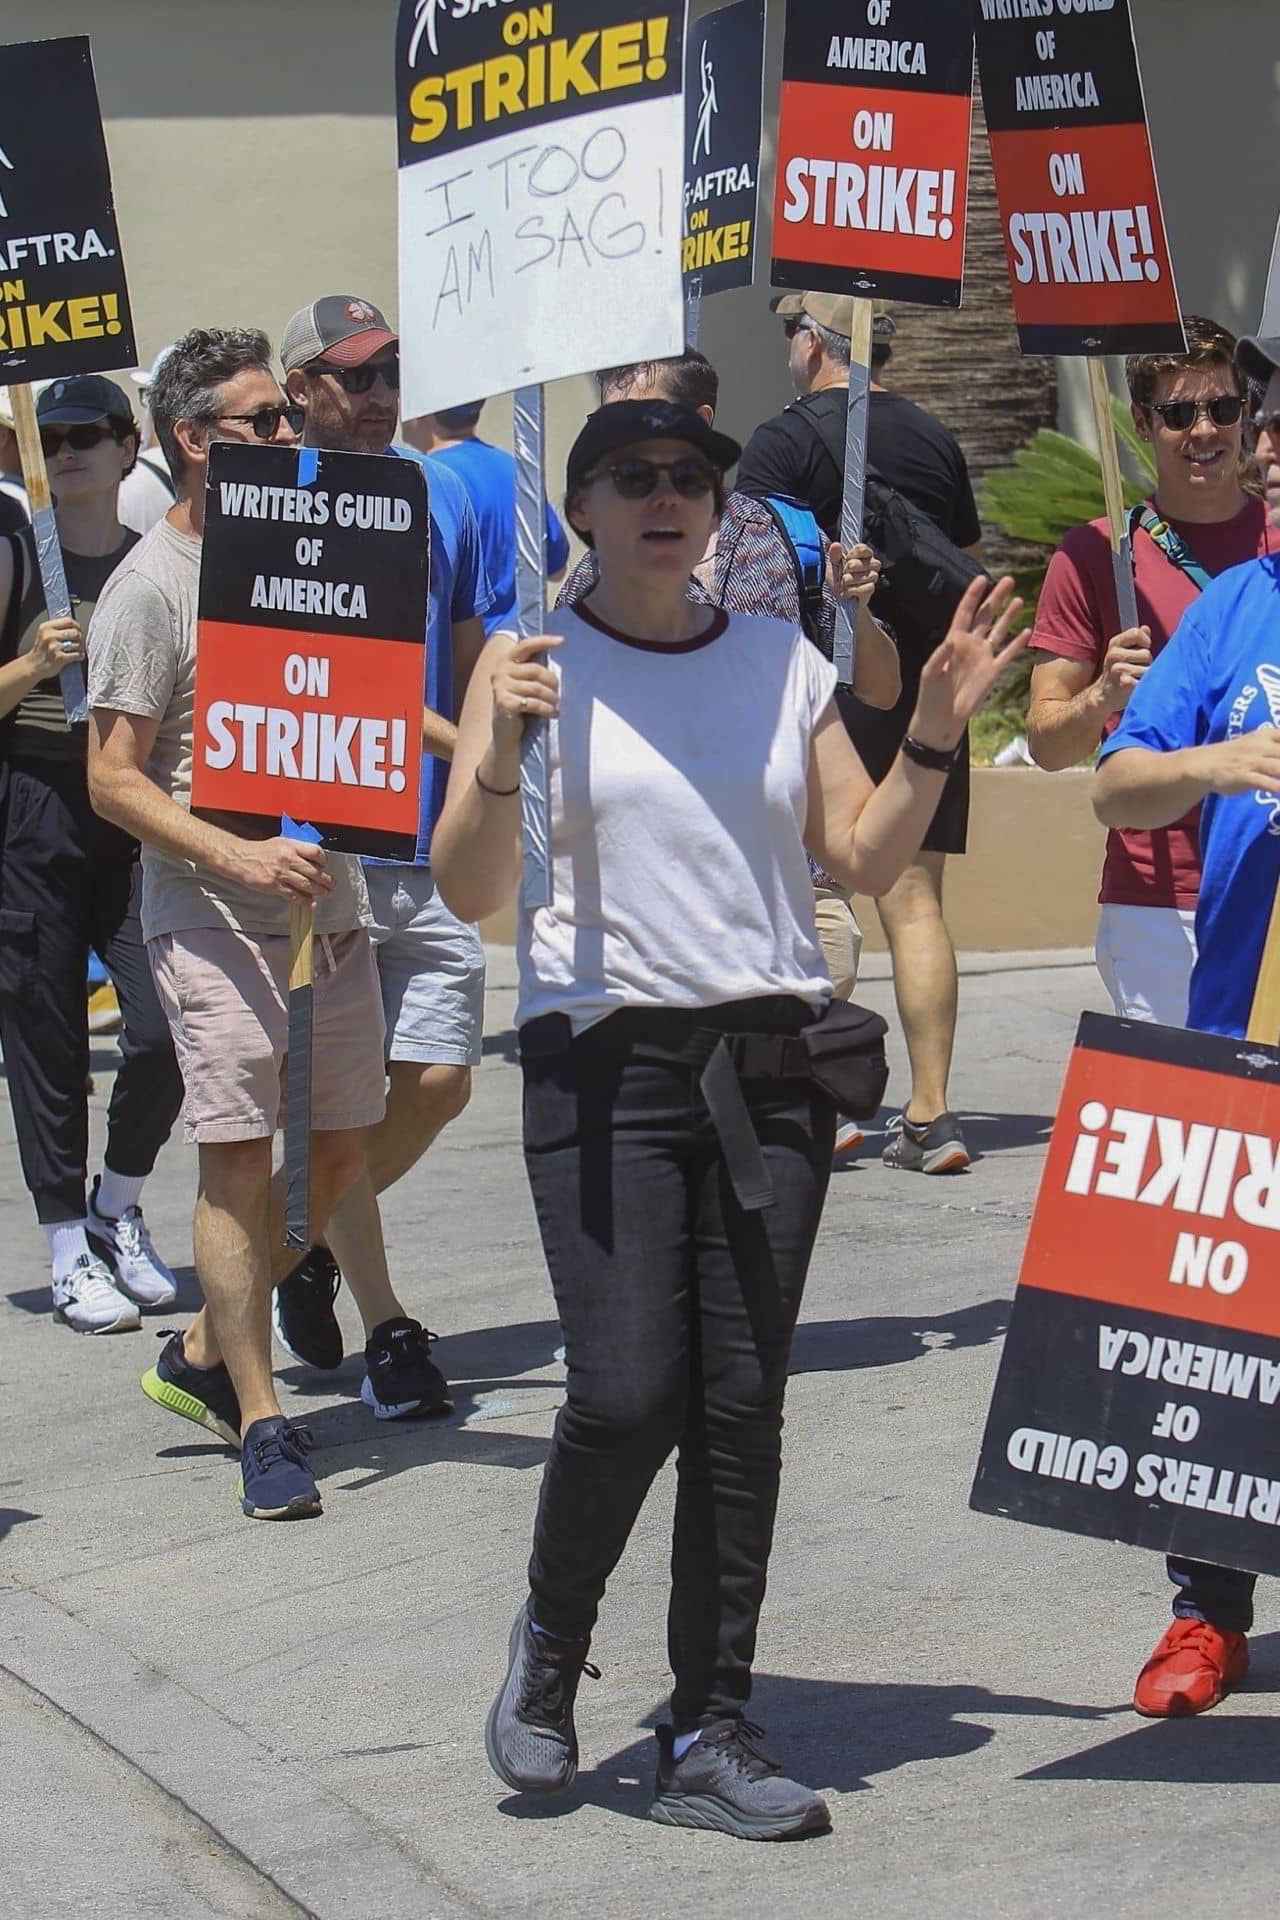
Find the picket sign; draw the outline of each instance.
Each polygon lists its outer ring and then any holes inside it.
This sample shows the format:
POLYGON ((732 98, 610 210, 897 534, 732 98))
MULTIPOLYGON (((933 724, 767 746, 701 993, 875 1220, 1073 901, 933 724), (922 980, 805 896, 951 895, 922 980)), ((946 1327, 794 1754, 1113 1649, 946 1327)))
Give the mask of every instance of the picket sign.
MULTIPOLYGON (((31 386, 22 384, 9 387, 14 426, 31 517, 35 548, 45 602, 51 619, 70 618, 73 613, 58 536, 52 499, 31 386)), ((81 662, 73 661, 61 670, 59 677, 66 717, 69 725, 85 721, 88 713, 85 674, 81 662)))
MULTIPOLYGON (((853 331, 850 344, 850 373, 841 520, 841 543, 845 553, 861 540, 864 515, 867 435, 870 398, 870 366, 873 314, 872 302, 856 299, 853 304, 853 331)), ((857 602, 851 603, 840 595, 837 601, 837 616, 832 657, 840 684, 852 686, 855 671, 857 602)))
POLYGON ((1138 614, 1132 544, 1124 498, 1110 388, 1105 363, 1099 356, 1091 355, 1087 361, 1091 398, 1098 440, 1114 578, 1121 630, 1134 629, 1138 623, 1138 614))

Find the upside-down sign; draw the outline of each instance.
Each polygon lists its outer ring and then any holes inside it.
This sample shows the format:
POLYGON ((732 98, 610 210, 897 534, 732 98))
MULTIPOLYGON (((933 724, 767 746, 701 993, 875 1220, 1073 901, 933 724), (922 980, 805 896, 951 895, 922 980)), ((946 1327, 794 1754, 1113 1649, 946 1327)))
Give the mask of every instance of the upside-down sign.
POLYGON ((682 7, 663 0, 547 0, 526 7, 487 0, 401 0, 396 48, 399 179, 399 269, 404 411, 412 415, 611 364, 675 354, 683 346, 681 248, 682 7))
POLYGON ((1042 1176, 972 1496, 978 1510, 1262 1572, 1280 1573, 1280 1299, 1274 1284, 1280 1241, 1280 1050, 1256 1043, 1086 1014, 1082 1018, 1042 1176))
POLYGON ((192 783, 192 807, 304 822, 331 848, 412 861, 419 823, 429 535, 424 474, 417 462, 351 454, 219 444, 212 448, 201 564, 192 783))
POLYGON ((1061 356, 1183 349, 1185 345, 1149 139, 1139 67, 1127 0, 977 0, 977 50, 991 154, 1022 351, 1061 356))
POLYGON ((968 0, 787 0, 774 214, 772 277, 774 285, 958 307, 962 288, 972 89, 973 31, 968 0))

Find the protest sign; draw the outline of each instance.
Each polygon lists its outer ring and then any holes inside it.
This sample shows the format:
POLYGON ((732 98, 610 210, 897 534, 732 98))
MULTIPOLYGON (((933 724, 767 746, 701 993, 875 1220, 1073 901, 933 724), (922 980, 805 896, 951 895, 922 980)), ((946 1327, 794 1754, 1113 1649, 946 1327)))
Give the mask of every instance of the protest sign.
POLYGON ((764 47, 764 0, 736 0, 690 24, 685 55, 685 127, 683 272, 687 299, 696 280, 699 297, 750 285, 753 278, 761 136, 764 47))
POLYGON ((978 59, 992 161, 1022 351, 1058 356, 1186 350, 1149 139, 1138 59, 1127 0, 1085 4, 1078 0, 977 0, 976 21, 978 59))
POLYGON ((958 307, 962 294, 974 34, 967 0, 788 0, 784 42, 771 277, 776 286, 958 307))
POLYGON ((1274 1283, 1280 1225, 1280 1048, 1085 1013, 1081 1021, 1042 1177, 971 1500, 980 1511, 1263 1572, 1280 1573, 1280 1455, 1277 1451, 1277 1407, 1280 1402, 1280 1301, 1274 1283))
POLYGON ((76 37, 0 47, 0 381, 17 384, 112 369, 135 362, 136 352, 89 41, 76 37))
POLYGON ((682 348, 683 313, 680 277, 683 6, 653 4, 639 11, 620 0, 555 0, 523 9, 464 0, 401 0, 396 50, 399 177, 399 256, 404 412, 411 415, 626 360, 667 356, 682 348))
POLYGON ((192 781, 192 807, 307 823, 327 847, 412 861, 419 821, 429 535, 423 470, 416 461, 300 449, 219 444, 212 447, 201 563, 192 781))

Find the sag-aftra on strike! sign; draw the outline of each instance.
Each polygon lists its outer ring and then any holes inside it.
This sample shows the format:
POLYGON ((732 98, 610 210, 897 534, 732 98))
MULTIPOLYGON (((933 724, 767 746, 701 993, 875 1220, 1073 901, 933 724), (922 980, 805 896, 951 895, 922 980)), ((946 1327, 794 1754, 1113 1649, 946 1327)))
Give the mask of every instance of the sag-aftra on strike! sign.
POLYGON ((304 822, 331 848, 410 861, 414 859, 421 790, 428 530, 424 473, 416 461, 224 444, 212 448, 201 565, 192 786, 192 807, 304 822))
POLYGON ((975 0, 979 71, 1020 341, 1023 352, 1066 356, 1184 349, 1185 344, 1148 133, 1139 67, 1127 0, 975 0))
POLYGON ((1036 1203, 971 1503, 982 1511, 1263 1572, 1280 1572, 1280 1052, 1255 1043, 1085 1014, 1081 1021, 1036 1203))

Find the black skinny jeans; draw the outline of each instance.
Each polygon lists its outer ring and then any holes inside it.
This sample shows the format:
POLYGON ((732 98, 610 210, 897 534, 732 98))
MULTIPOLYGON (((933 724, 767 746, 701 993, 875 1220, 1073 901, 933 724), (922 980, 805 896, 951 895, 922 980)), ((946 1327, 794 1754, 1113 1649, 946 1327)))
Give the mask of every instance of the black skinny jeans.
POLYGON ((9 767, 0 876, 0 1032, 24 1178, 42 1225, 85 1218, 88 1139, 86 1084, 90 1061, 85 980, 89 948, 95 948, 112 976, 121 1008, 120 1063, 108 1111, 105 1165, 126 1178, 149 1174, 182 1105, 182 1085, 171 1038, 150 971, 139 922, 140 870, 135 842, 91 811, 84 766, 76 761, 18 762, 9 767))
MULTIPOLYGON (((737 1203, 699 1086, 700 1065, 617 1055, 608 1032, 623 1015, 601 1023, 557 1055, 524 1059, 524 1136, 526 1163, 565 1341, 569 1378, 541 1488, 530 1571, 533 1619, 553 1635, 586 1637, 652 1481, 674 1448, 678 1475, 668 1632, 676 1732, 741 1714, 747 1702, 779 1487, 783 1399, 792 1337, 829 1176, 835 1124, 834 1106, 808 1079, 744 1080, 743 1090, 776 1196, 774 1205, 748 1213, 737 1203)), ((810 1016, 797 1000, 778 999, 698 1011, 685 1025, 796 1030, 810 1016)))

